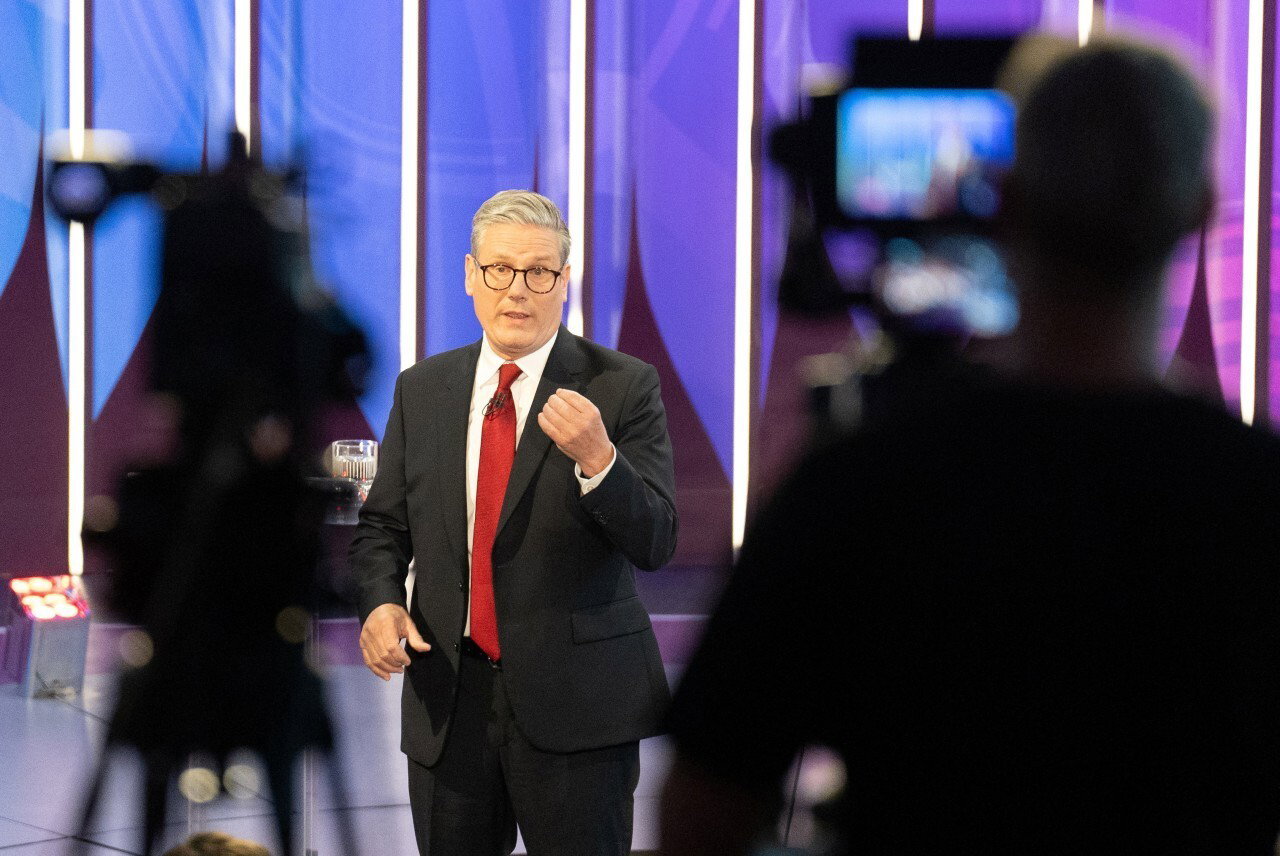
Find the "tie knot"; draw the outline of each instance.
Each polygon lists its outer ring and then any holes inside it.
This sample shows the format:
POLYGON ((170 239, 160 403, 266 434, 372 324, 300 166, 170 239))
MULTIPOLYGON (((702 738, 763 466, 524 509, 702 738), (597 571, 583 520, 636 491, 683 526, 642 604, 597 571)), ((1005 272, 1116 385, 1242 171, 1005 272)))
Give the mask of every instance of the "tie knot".
POLYGON ((512 362, 502 364, 500 368, 498 387, 498 393, 504 393, 508 391, 516 378, 521 374, 521 370, 519 366, 512 362))

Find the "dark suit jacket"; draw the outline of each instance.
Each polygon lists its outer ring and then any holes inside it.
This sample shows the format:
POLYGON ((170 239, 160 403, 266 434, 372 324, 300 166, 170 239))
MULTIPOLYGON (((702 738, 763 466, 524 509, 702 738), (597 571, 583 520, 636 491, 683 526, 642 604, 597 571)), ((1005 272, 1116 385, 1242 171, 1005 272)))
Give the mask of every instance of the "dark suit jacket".
MULTIPOLYGON (((670 695, 649 617, 636 592, 632 566, 654 570, 671 558, 676 542, 673 462, 656 370, 640 361, 589 342, 560 329, 526 420, 503 504, 493 554, 495 597, 505 680, 517 723, 533 745, 545 751, 568 752, 634 741, 656 733, 670 695), (618 458, 598 488, 582 497, 572 460, 555 448, 537 422, 537 414, 555 388, 575 389, 597 405, 618 458)), ((360 586, 360 620, 382 603, 403 603, 408 561, 415 560, 416 578, 409 613, 432 650, 422 655, 410 650, 403 697, 402 750, 427 767, 437 762, 449 727, 457 685, 460 642, 466 618, 468 573, 465 470, 467 418, 480 342, 418 362, 400 374, 381 450, 378 474, 362 511, 350 555, 360 586)))

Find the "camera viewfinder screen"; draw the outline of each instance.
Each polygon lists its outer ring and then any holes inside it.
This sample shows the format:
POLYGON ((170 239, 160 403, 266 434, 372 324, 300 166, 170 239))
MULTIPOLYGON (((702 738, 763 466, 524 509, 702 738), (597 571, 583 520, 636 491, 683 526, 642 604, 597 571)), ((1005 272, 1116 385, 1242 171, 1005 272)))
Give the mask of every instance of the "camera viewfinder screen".
POLYGON ((1015 114, 1013 102, 997 90, 915 89, 850 89, 839 96, 836 111, 836 193, 840 208, 848 218, 929 220, 955 217, 985 219, 997 213, 999 178, 1012 161, 1015 114))

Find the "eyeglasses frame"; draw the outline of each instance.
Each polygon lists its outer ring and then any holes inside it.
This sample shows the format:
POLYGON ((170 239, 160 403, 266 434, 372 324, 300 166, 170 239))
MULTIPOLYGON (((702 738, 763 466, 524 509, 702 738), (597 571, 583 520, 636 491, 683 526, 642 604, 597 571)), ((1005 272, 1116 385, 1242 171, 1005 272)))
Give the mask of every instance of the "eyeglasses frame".
POLYGON ((559 279, 563 274, 564 268, 557 270, 538 265, 533 268, 521 269, 507 263, 500 262, 482 265, 472 256, 473 261, 480 272, 482 283, 491 290, 500 291, 506 291, 514 284, 517 272, 523 276, 525 287, 533 294, 547 294, 553 291, 558 283, 559 279), (528 272, 539 268, 554 273, 555 277, 547 290, 541 291, 532 287, 529 283, 527 276, 528 272), (499 266, 510 268, 513 272, 511 282, 502 287, 493 286, 488 282, 487 273, 488 269, 499 266))

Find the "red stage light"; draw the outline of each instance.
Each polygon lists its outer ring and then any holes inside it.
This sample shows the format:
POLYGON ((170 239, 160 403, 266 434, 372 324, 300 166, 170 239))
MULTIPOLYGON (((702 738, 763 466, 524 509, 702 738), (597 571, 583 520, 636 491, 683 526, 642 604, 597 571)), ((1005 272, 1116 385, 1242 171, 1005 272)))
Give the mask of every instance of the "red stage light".
POLYGON ((55 618, 68 618, 87 617, 89 613, 88 605, 76 587, 74 577, 66 574, 52 577, 30 577, 11 580, 10 587, 19 598, 26 614, 30 619, 43 621, 55 618))
POLYGON ((10 624, 12 651, 6 646, 6 660, 11 665, 21 660, 22 694, 31 697, 54 696, 68 691, 80 692, 83 686, 89 630, 90 609, 77 577, 65 574, 47 577, 29 577, 10 581, 10 587, 21 604, 22 616, 10 624))

